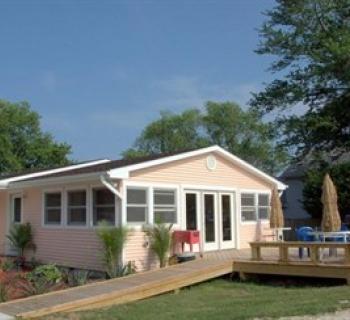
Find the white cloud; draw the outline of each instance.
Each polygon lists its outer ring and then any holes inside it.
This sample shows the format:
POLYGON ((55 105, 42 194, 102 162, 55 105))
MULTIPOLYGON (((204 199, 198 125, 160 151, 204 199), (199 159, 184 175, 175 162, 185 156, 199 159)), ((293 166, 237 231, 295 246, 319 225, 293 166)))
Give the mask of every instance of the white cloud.
POLYGON ((154 99, 154 106, 158 109, 170 108, 176 111, 182 110, 189 107, 202 107, 206 101, 234 101, 238 103, 242 106, 246 106, 251 96, 251 92, 256 91, 260 88, 256 83, 245 83, 237 85, 233 85, 218 83, 210 84, 196 77, 186 76, 175 76, 171 78, 155 81, 150 86, 151 90, 157 90, 154 99))

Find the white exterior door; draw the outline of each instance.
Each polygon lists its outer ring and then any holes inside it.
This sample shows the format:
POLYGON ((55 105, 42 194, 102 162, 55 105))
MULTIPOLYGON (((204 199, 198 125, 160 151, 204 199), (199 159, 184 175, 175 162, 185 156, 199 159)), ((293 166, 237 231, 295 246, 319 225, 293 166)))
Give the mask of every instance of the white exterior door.
POLYGON ((235 192, 221 192, 213 191, 185 190, 185 202, 184 206, 186 221, 186 230, 200 230, 203 251, 208 251, 233 248, 235 247, 235 236, 234 232, 235 214, 235 192))

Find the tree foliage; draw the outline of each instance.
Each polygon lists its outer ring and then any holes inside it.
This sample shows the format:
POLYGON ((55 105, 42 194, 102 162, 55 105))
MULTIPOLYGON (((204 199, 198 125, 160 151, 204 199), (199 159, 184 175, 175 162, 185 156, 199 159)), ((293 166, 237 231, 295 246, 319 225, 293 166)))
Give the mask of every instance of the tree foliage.
POLYGON ((189 109, 179 114, 167 112, 162 112, 159 119, 147 125, 135 143, 133 148, 126 150, 124 156, 129 158, 141 155, 172 152, 203 147, 215 144, 222 147, 252 164, 270 173, 277 173, 285 164, 288 158, 284 149, 277 144, 277 132, 275 126, 268 123, 264 123, 258 113, 252 110, 244 111, 238 104, 231 102, 219 103, 211 102, 207 102, 203 110, 193 109, 189 109))
POLYGON ((70 162, 67 157, 70 152, 70 146, 64 143, 56 143, 51 135, 42 131, 40 125, 40 117, 36 112, 32 111, 29 104, 25 102, 13 103, 4 100, 0 100, 0 174, 12 172, 17 172, 26 169, 40 168, 65 165, 70 162))
POLYGON ((277 4, 273 9, 266 12, 267 20, 260 30, 261 41, 257 50, 258 54, 276 56, 275 60, 270 67, 270 71, 281 75, 266 86, 263 91, 254 95, 251 103, 254 108, 262 113, 290 108, 295 112, 304 105, 307 112, 301 116, 283 117, 280 123, 285 125, 286 143, 297 146, 299 151, 305 153, 311 149, 330 150, 335 148, 350 149, 350 29, 350 0, 277 0, 277 4))
POLYGON ((305 210, 315 218, 322 218, 322 205, 321 201, 322 189, 322 185, 325 174, 329 173, 336 187, 338 196, 338 208, 343 221, 344 220, 344 216, 350 214, 350 162, 340 164, 330 165, 325 163, 317 165, 316 167, 308 171, 304 180, 303 198, 302 201, 305 210))

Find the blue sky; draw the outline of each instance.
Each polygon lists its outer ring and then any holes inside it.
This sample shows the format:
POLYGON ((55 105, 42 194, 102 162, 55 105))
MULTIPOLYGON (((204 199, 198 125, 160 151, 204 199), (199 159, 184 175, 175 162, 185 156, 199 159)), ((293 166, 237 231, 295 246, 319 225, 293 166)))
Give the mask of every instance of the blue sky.
POLYGON ((244 105, 249 98, 249 93, 262 87, 262 83, 271 79, 267 71, 270 58, 256 55, 253 51, 258 44, 258 28, 264 19, 261 12, 273 6, 275 2, 268 0, 207 0, 109 1, 27 0, 23 1, 1 0, 0 5, 0 98, 12 101, 27 100, 42 117, 43 128, 53 134, 57 140, 69 142, 73 148, 72 158, 82 160, 105 157, 118 158, 123 150, 130 146, 146 124, 157 117, 160 110, 170 110, 177 112, 189 107, 201 107, 205 101, 236 101, 244 105))

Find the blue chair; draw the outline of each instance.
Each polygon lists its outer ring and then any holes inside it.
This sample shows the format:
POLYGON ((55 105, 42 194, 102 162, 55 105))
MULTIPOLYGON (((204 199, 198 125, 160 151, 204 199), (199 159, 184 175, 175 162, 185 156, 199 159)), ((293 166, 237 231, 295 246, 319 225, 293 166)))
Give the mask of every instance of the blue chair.
MULTIPOLYGON (((311 242, 315 241, 315 237, 309 233, 314 231, 313 228, 307 226, 303 226, 297 229, 296 230, 297 241, 307 242, 311 242)), ((303 258, 303 254, 304 248, 300 247, 299 250, 299 257, 300 259, 303 258)), ((309 249, 307 250, 308 256, 309 257, 310 255, 310 251, 309 249)))

